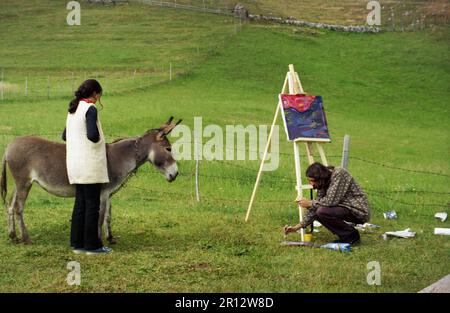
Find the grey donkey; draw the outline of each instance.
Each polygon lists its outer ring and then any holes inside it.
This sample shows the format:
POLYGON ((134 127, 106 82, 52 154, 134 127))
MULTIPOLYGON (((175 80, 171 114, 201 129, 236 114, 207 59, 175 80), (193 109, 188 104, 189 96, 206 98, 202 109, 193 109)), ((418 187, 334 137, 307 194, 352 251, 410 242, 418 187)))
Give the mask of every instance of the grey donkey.
MULTIPOLYGON (((15 215, 19 224, 22 239, 23 243, 31 243, 23 218, 24 206, 33 182, 37 183, 45 190, 51 194, 61 197, 75 197, 75 186, 69 184, 66 165, 66 151, 65 144, 51 141, 35 136, 22 136, 16 138, 8 144, 3 157, 0 181, 0 191, 2 200, 6 205, 7 187, 7 176, 6 169, 9 168, 15 184, 14 191, 7 209, 8 221, 8 235, 13 242, 20 242, 16 235, 15 222, 15 215)), ((99 216, 99 236, 102 236, 102 224, 104 228, 106 238, 110 244, 117 243, 111 232, 111 196, 120 189, 131 175, 135 173, 139 167, 148 161, 164 174, 167 180, 171 182, 175 180, 178 174, 178 167, 171 150, 171 145, 166 136, 182 121, 172 124, 173 116, 159 128, 149 130, 140 136, 120 139, 106 145, 108 169, 110 182, 102 185, 99 216)))

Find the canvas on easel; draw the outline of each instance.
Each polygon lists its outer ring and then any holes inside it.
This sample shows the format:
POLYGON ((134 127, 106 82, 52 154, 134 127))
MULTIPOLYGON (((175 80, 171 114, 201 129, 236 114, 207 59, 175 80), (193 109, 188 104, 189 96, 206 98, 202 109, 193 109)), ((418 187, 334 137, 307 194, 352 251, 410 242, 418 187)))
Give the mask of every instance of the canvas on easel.
POLYGON ((305 139, 330 139, 327 122, 321 96, 317 96, 302 94, 279 94, 279 101, 281 108, 286 133, 289 141, 305 139))

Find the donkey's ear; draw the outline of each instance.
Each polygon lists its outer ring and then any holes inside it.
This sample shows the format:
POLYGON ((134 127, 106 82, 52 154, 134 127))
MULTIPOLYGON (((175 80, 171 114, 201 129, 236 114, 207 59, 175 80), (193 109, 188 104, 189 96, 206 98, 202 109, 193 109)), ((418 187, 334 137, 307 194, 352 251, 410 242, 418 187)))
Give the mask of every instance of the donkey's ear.
POLYGON ((163 130, 164 133, 167 134, 167 132, 170 128, 172 126, 171 123, 173 119, 173 116, 171 116, 168 120, 168 121, 161 125, 159 129, 159 130, 163 130))
POLYGON ((161 130, 160 129, 156 135, 156 140, 158 141, 162 141, 166 134, 165 133, 164 129, 161 130))
POLYGON ((181 123, 182 119, 178 120, 178 122, 174 124, 171 124, 167 131, 166 130, 166 135, 170 133, 177 125, 181 123))

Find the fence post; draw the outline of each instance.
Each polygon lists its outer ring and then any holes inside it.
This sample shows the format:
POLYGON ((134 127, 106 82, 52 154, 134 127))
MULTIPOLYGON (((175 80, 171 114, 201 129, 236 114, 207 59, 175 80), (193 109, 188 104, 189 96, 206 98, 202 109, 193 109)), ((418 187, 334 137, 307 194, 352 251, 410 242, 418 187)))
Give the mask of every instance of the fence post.
POLYGON ((50 76, 48 76, 47 85, 47 98, 50 99, 50 76))
POLYGON ((349 135, 345 135, 344 137, 343 150, 341 163, 341 167, 346 169, 348 168, 349 156, 349 147, 350 137, 349 135))
POLYGON ((28 76, 26 76, 25 83, 25 97, 28 97, 28 76))
POLYGON ((199 159, 197 156, 196 161, 196 169, 195 173, 196 191, 196 198, 197 202, 200 202, 199 187, 199 178, 198 180, 199 174, 199 159))
POLYGON ((155 73, 155 69, 154 68, 152 69, 149 68, 148 81, 148 86, 146 87, 150 87, 152 84, 152 77, 154 71, 155 73))
POLYGON ((74 85, 75 81, 74 76, 74 72, 72 72, 72 84, 71 89, 72 95, 74 92, 74 85))
POLYGON ((104 86, 105 92, 104 90, 103 94, 106 94, 108 89, 107 75, 107 71, 105 69, 104 76, 104 86))

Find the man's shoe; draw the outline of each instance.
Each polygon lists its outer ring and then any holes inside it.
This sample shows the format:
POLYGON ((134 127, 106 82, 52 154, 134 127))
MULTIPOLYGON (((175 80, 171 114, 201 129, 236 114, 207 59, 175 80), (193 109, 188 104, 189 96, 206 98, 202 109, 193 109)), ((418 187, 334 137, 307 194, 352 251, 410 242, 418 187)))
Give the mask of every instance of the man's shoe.
POLYGON ((91 255, 106 254, 111 253, 113 250, 110 248, 104 246, 104 247, 99 248, 94 250, 86 250, 86 255, 91 255))
POLYGON ((88 251, 83 248, 73 248, 73 253, 78 254, 83 254, 87 252, 88 251))

